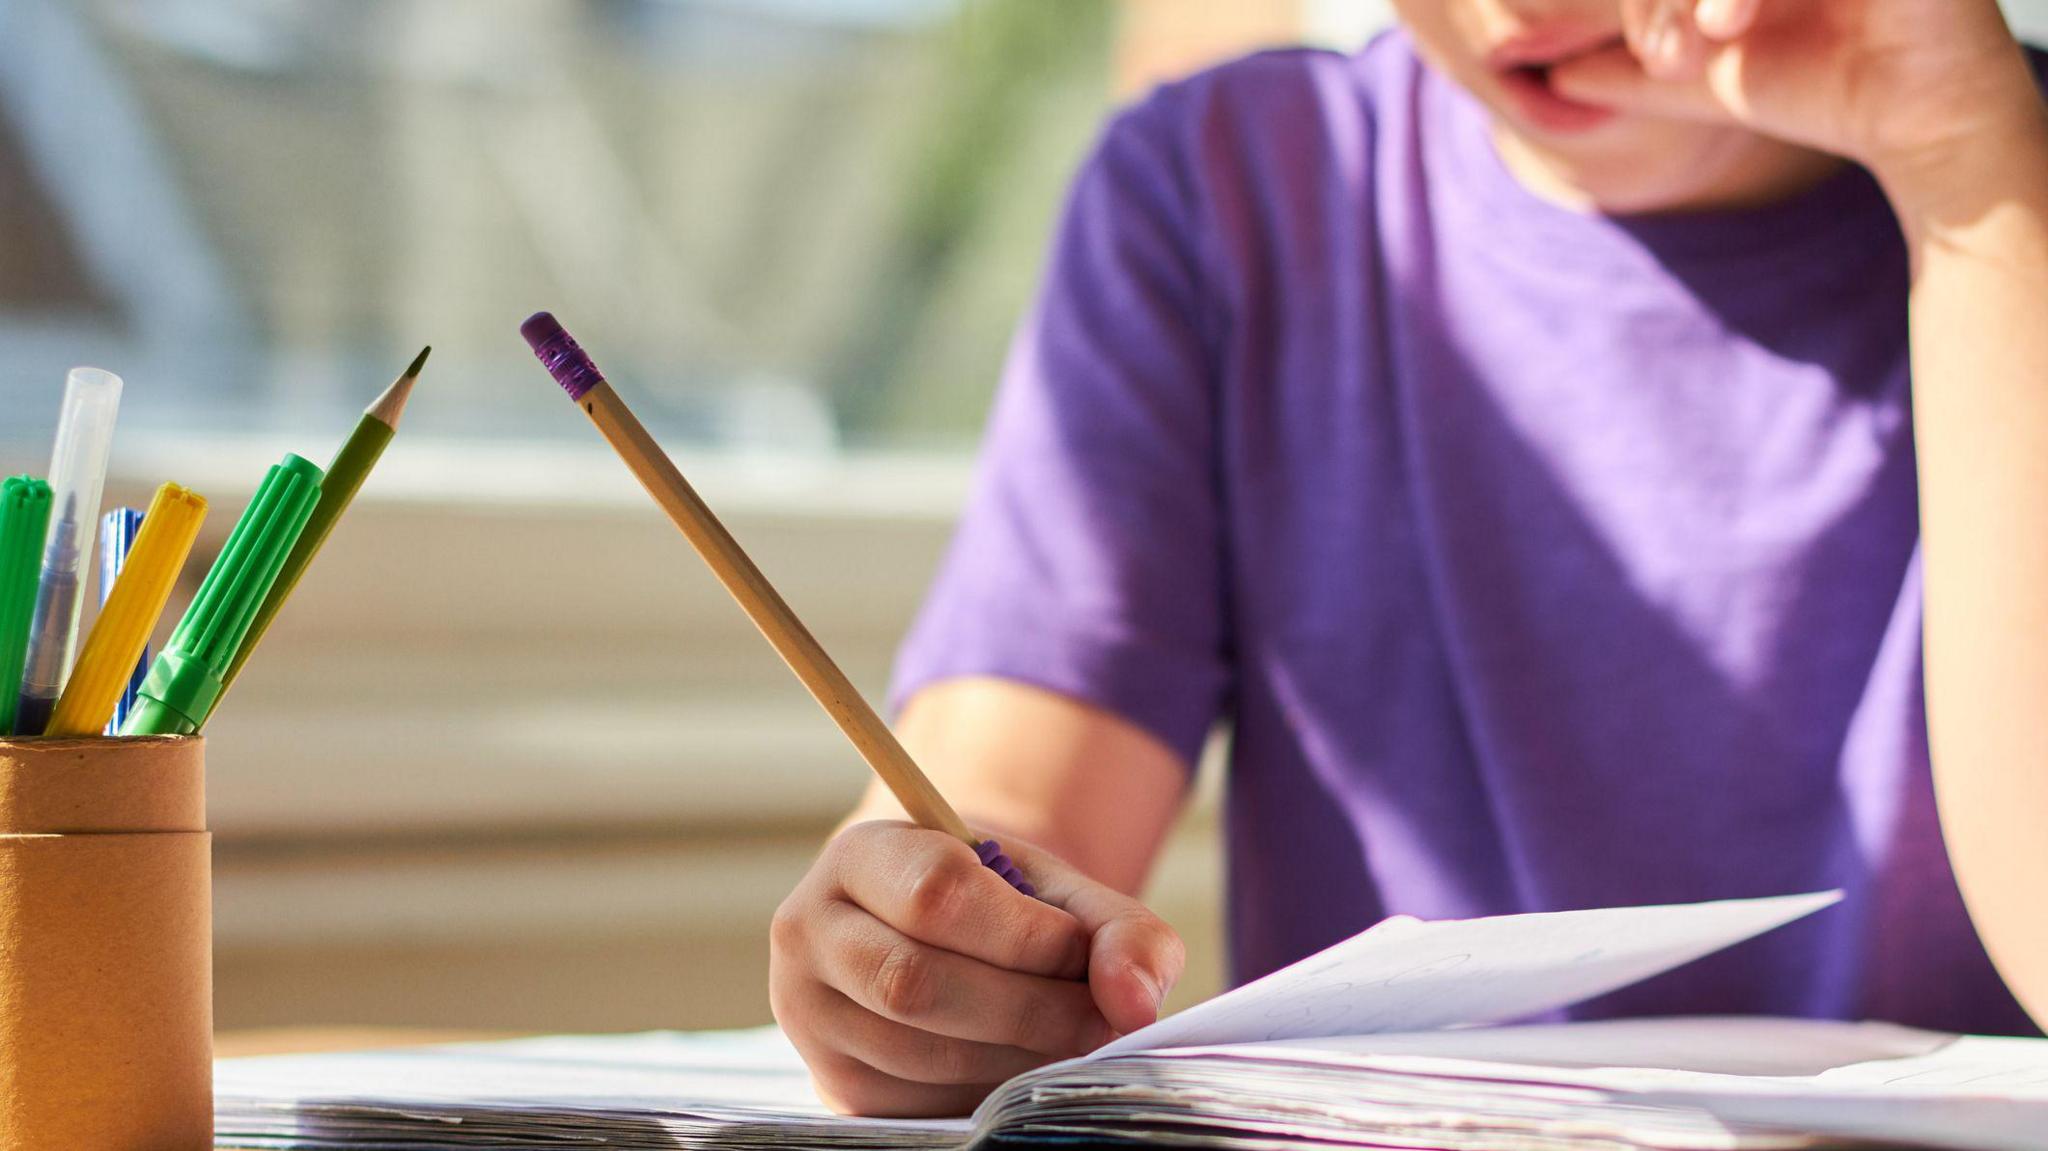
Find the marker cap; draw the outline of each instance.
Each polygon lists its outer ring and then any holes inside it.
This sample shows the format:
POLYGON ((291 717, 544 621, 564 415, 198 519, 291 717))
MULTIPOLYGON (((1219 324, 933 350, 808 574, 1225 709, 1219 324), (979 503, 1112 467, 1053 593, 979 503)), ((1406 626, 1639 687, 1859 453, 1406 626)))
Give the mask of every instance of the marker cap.
POLYGON ((292 547, 304 530, 320 497, 323 470, 297 455, 289 455, 270 471, 230 535, 221 554, 140 689, 136 711, 122 730, 122 735, 186 734, 203 726, 222 690, 223 679, 292 547))

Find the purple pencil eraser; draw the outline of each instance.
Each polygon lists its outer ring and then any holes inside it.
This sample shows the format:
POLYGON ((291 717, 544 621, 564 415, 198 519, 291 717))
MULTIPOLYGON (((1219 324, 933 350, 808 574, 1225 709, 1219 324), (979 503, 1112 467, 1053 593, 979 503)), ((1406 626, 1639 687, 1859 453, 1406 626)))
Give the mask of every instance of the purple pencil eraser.
POLYGON ((521 324, 520 331, 546 370, 567 393, 573 401, 578 401, 603 379, 590 358, 550 313, 543 311, 534 314, 521 324))
POLYGON ((976 848, 977 855, 983 864, 996 873, 1022 894, 1035 898, 1037 894, 1035 887, 1022 876, 1021 872, 1003 851, 997 841, 990 839, 981 842, 976 848))

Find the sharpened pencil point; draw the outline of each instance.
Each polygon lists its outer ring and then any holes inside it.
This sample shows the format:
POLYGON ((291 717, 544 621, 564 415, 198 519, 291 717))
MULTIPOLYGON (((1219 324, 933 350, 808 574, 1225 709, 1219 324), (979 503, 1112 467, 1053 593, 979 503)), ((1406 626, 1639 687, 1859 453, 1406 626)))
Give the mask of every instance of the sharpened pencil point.
POLYGON ((432 347, 427 345, 415 358, 408 367, 366 411, 367 415, 396 430, 417 379, 432 347))

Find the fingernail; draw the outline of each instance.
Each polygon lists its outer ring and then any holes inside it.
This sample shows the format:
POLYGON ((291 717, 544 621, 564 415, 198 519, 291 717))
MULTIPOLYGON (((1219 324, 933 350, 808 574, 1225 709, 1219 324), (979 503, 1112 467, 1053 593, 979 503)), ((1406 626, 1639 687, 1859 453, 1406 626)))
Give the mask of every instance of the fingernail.
POLYGON ((1718 31, 1725 27, 1733 13, 1734 5, 1730 0, 1699 0, 1694 12, 1694 18, 1697 24, 1710 31, 1718 31))
POLYGON ((1646 63, 1658 64, 1669 63, 1675 59, 1679 45, 1679 14, 1674 5, 1667 0, 1661 0, 1655 7, 1643 36, 1643 47, 1646 63))
POLYGON ((1676 28, 1667 21, 1661 21, 1649 31, 1645 47, 1646 53, 1652 63, 1670 63, 1676 57, 1677 37, 1676 28))
POLYGON ((1130 969, 1134 977, 1144 990, 1151 1002, 1152 1010, 1155 1016, 1162 1010, 1165 993, 1158 980, 1148 971, 1140 966, 1133 964, 1130 969))

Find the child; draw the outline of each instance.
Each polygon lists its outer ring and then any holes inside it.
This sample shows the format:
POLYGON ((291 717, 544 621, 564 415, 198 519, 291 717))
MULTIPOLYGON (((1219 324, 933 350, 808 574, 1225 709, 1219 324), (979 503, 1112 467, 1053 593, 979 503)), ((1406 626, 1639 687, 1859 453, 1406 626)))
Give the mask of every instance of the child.
POLYGON ((1796 928, 1581 1009, 1580 1015, 1733 1012, 1879 1018, 1981 1032, 2027 1028, 1975 937, 1945 858, 1929 771, 1935 762, 1956 858, 1989 942, 2036 1013, 2048 1012, 2048 939, 2022 878, 2048 875, 2048 739, 2048 353, 2048 121, 2033 65, 1987 0, 1404 0, 1404 28, 1356 54, 1266 53, 1169 87, 1118 118, 1078 179, 1038 306, 1022 327, 994 415, 977 492, 897 674, 903 737, 959 808, 1009 847, 1046 901, 1021 900, 959 843, 909 826, 875 795, 776 915, 771 980, 775 1011, 835 1107, 884 1115, 961 1113, 1005 1077, 1149 1023, 1181 967, 1181 943, 1133 898, 1182 797, 1190 765, 1214 720, 1231 721, 1229 925, 1234 978, 1248 980, 1398 912, 1432 918, 1844 889, 1848 902, 1796 928))

